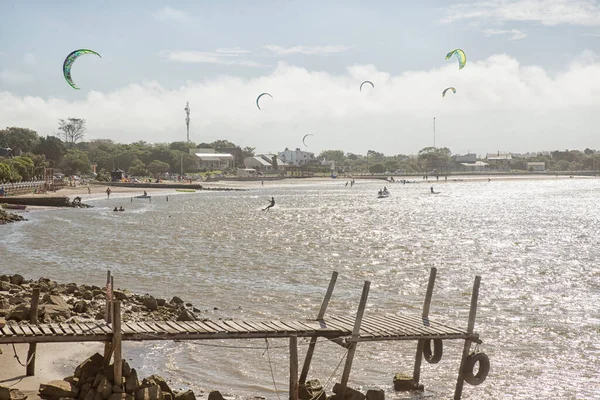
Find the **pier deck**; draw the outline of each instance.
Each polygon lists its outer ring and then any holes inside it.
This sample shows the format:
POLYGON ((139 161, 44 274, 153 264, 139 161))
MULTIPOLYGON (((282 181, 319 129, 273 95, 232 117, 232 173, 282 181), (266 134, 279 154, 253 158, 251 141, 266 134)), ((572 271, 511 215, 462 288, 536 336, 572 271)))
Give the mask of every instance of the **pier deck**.
MULTIPOLYGON (((255 321, 225 320, 208 320, 184 322, 165 321, 121 322, 122 341, 161 340, 247 339, 258 338, 285 338, 294 335, 298 337, 321 337, 331 339, 343 339, 347 342, 355 341, 407 340, 430 339, 467 339, 476 340, 479 336, 475 333, 470 334, 463 330, 432 321, 426 318, 394 315, 363 316, 358 338, 350 339, 356 319, 350 317, 332 316, 320 321, 314 320, 295 321, 287 320, 255 321)), ((110 341, 113 336, 113 326, 103 321, 96 322, 14 325, 6 325, 0 329, 0 343, 32 343, 110 341)))

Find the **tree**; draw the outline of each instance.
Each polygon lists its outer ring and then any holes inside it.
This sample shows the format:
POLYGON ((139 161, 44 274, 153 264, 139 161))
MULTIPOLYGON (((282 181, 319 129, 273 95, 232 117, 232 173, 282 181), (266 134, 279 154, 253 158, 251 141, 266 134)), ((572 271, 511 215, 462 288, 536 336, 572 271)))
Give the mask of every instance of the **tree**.
POLYGON ((61 162, 60 167, 66 175, 70 175, 83 174, 88 172, 90 168, 90 163, 87 154, 80 150, 76 149, 68 149, 61 162))
POLYGON ((36 132, 30 129, 17 127, 8 127, 5 129, 0 131, 0 147, 19 148, 24 152, 32 152, 37 144, 39 139, 39 138, 36 132))
POLYGON ((216 150, 223 148, 238 148, 240 147, 231 142, 227 140, 217 140, 211 143, 210 142, 211 147, 215 149, 216 150))
POLYGON ((86 131, 86 123, 85 119, 73 118, 68 118, 68 120, 66 121, 62 119, 59 120, 59 127, 58 129, 62 132, 58 134, 64 138, 64 142, 69 143, 71 147, 79 140, 83 138, 86 131))
POLYGON ((19 180, 29 180, 33 177, 34 171, 34 163, 29 157, 21 156, 6 160, 3 162, 10 166, 12 173, 12 179, 19 180))
POLYGON ((182 152, 189 153, 189 149, 197 148, 196 147, 196 145, 192 142, 179 141, 177 142, 172 142, 169 146, 170 150, 177 150, 182 152))
POLYGON ((48 136, 44 137, 40 137, 37 145, 34 150, 34 153, 41 154, 45 155, 46 159, 54 161, 55 165, 59 164, 62 158, 65 153, 65 148, 64 144, 58 137, 46 135, 48 136))
POLYGON ((276 170, 278 169, 277 155, 273 155, 272 160, 273 169, 276 170))
POLYGON ((168 163, 163 162, 159 160, 153 160, 147 167, 149 172, 156 176, 161 174, 164 173, 168 172, 170 167, 168 163))
POLYGON ((447 168, 450 160, 451 153, 450 149, 445 147, 441 148, 431 147, 426 147, 418 152, 418 159, 424 166, 426 171, 431 171, 435 169, 439 173, 441 169, 447 168))
POLYGON ((342 165, 345 159, 344 151, 340 150, 325 150, 320 153, 318 157, 320 159, 324 159, 328 161, 335 161, 336 164, 341 165, 342 165))
POLYGON ((11 166, 3 162, 0 162, 0 183, 8 182, 11 178, 11 173, 12 171, 11 166))
POLYGON ((254 156, 255 147, 247 147, 249 146, 242 148, 242 155, 243 159, 254 156))
POLYGON ((371 165, 369 168, 369 172, 374 173, 381 173, 385 172, 385 168, 383 164, 379 163, 378 163, 371 165))
POLYGON ((128 171, 129 175, 136 176, 147 176, 148 174, 148 169, 147 169, 145 164, 140 160, 139 159, 135 159, 131 164, 128 171))

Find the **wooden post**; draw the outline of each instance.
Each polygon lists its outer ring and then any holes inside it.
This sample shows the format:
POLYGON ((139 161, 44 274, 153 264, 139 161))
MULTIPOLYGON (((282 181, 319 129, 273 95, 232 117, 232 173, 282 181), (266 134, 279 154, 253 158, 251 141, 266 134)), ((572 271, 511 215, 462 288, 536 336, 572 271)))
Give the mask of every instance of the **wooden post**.
MULTIPOLYGON (((481 277, 476 275, 474 283, 471 301, 467 332, 469 334, 473 333, 476 315, 479 290, 481 277)), ((472 341, 466 338, 463 350, 455 392, 454 397, 455 400, 460 400, 462 395, 462 391, 464 383, 464 374, 463 369, 464 363, 469 354, 470 349, 472 341)))
MULTIPOLYGON (((317 337, 313 337, 310 342, 305 359, 301 373, 299 381, 303 385, 306 381, 317 340, 317 337)), ((331 278, 328 288, 316 320, 320 321, 323 319, 334 289, 335 284, 338 276, 338 273, 334 271, 331 278)))
POLYGON ((365 281, 360 301, 352 334, 351 344, 349 348, 344 369, 341 380, 339 397, 340 395, 342 399, 345 397, 345 393, 347 386, 354 356, 357 345, 357 340, 360 335, 360 327, 366 305, 370 285, 370 281, 365 281))
MULTIPOLYGON (((30 324, 38 324, 38 308, 40 292, 40 288, 33 288, 32 295, 30 311, 30 324)), ((26 376, 35 376, 35 361, 36 357, 37 343, 30 343, 28 353, 27 355, 26 376)))
POLYGON ((114 382, 118 387, 122 387, 122 358, 121 335, 121 306, 120 301, 114 301, 113 326, 113 337, 114 359, 114 382))
POLYGON ((298 400, 298 358, 297 339, 297 335, 291 335, 289 344, 290 348, 290 383, 289 400, 298 400))
MULTIPOLYGON (((428 285, 424 302, 422 314, 422 319, 427 319, 428 317, 432 296, 437 270, 435 267, 431 267, 428 285)), ((413 380, 415 387, 418 387, 418 383, 419 384, 423 350, 425 341, 423 340, 418 340, 414 369, 413 374, 413 380)))
MULTIPOLYGON (((106 324, 110 324, 110 315, 112 311, 111 298, 110 288, 112 279, 110 270, 107 270, 106 288, 106 293, 105 320, 106 324)), ((109 366, 112 351, 110 342, 105 342, 104 355, 104 364, 109 366)))

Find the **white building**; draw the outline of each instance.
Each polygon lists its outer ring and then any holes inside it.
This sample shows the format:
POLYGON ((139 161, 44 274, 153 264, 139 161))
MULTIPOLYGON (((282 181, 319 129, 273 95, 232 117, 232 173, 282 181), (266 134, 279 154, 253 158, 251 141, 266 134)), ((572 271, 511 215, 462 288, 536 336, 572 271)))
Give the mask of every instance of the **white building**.
POLYGON ((244 160, 244 164, 245 168, 252 168, 259 171, 268 171, 273 170, 273 168, 272 163, 267 161, 261 157, 259 156, 249 156, 251 157, 246 157, 244 160))
POLYGON ((485 171, 489 164, 479 160, 471 163, 461 163, 461 166, 462 164, 464 170, 473 172, 476 171, 485 171))
POLYGON ((195 149, 189 149, 189 154, 197 156, 197 169, 221 169, 232 168, 234 167, 235 157, 230 154, 217 153, 214 149, 199 148, 195 149))
POLYGON ((286 148, 283 152, 279 152, 278 155, 279 157, 286 165, 301 166, 307 165, 316 160, 314 153, 302 151, 298 148, 294 151, 290 150, 286 148))
POLYGON ((528 162, 527 165, 527 169, 528 171, 532 171, 541 172, 546 170, 545 167, 545 162, 528 162))

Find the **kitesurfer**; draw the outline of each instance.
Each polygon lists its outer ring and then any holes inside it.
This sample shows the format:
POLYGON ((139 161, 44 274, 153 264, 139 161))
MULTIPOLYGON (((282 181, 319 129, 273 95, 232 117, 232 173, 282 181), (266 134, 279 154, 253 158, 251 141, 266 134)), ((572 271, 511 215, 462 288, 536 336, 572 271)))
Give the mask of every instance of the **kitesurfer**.
POLYGON ((263 211, 267 210, 273 207, 274 207, 275 203, 274 197, 272 197, 270 201, 269 207, 268 205, 267 207, 263 209, 263 211))
POLYGON ((433 187, 433 185, 430 189, 431 193, 434 194, 435 193, 433 187))

